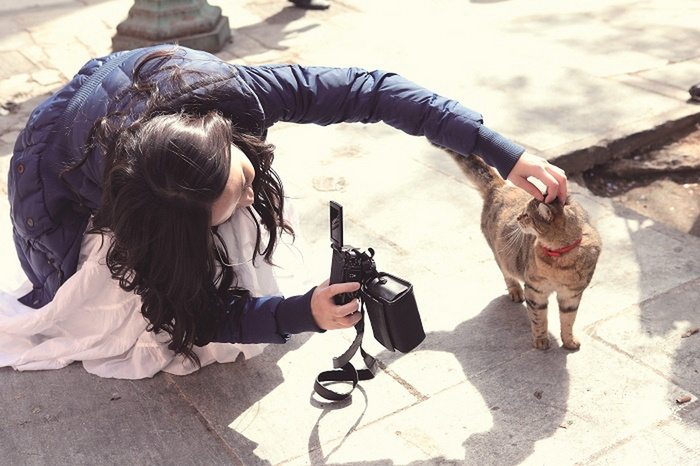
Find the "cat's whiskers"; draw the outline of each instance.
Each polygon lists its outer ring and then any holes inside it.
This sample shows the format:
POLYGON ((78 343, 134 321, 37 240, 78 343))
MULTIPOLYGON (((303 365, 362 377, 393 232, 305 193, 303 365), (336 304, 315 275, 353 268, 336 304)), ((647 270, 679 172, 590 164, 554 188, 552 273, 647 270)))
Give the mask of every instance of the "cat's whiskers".
POLYGON ((504 242, 503 246, 499 251, 499 253, 503 253, 510 254, 516 252, 521 246, 524 238, 524 234, 520 228, 517 227, 503 237, 504 242))

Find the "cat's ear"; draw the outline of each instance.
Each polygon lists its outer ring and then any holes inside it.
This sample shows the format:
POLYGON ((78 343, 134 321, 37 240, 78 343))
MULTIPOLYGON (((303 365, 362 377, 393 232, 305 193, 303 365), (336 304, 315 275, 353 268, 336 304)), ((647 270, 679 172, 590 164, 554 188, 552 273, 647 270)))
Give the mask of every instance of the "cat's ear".
POLYGON ((552 221, 554 216, 552 210, 548 205, 543 202, 539 204, 537 208, 538 212, 543 219, 547 222, 551 222, 552 221))

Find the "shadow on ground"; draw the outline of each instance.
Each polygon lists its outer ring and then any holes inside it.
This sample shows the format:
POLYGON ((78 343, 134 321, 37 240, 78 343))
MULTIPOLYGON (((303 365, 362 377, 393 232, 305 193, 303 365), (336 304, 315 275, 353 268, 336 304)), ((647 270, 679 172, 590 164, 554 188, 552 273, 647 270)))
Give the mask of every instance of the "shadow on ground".
POLYGON ((0 449, 5 464, 26 464, 28 458, 37 464, 51 463, 56 458, 64 458, 59 464, 171 464, 176 457, 183 464, 269 464, 255 455, 256 444, 227 425, 282 383, 284 379, 277 363, 285 352, 298 348, 305 340, 299 337, 296 342, 281 346, 268 346, 263 354, 249 360, 228 364, 214 364, 186 377, 179 377, 159 372, 154 378, 133 381, 101 378, 87 373, 79 362, 57 371, 17 372, 9 368, 0 368, 2 387, 0 402, 5 409, 0 423, 0 449), (130 445, 129 451, 124 450, 124 445, 130 445))

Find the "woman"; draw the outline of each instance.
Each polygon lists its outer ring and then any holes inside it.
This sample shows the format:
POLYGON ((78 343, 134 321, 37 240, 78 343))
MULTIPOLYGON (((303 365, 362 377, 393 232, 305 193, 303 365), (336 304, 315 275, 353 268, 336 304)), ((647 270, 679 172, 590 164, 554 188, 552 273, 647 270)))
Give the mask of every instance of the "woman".
MULTIPOLYGON (((197 349, 211 342, 244 343, 282 343, 295 333, 352 327, 360 318, 356 301, 337 307, 332 296, 357 289, 358 284, 323 284, 297 297, 253 297, 233 265, 231 243, 221 234, 219 226, 242 221, 243 211, 254 224, 253 261, 258 254, 269 263, 281 235, 294 233, 286 219, 282 184, 272 168, 273 148, 265 142, 267 128, 280 121, 326 125, 341 122, 385 123, 466 155, 475 152, 500 171, 501 175, 542 200, 542 193, 526 179, 532 175, 549 187, 546 201, 567 196, 564 172, 483 126, 480 115, 452 101, 436 95, 390 72, 284 65, 253 67, 229 65, 206 53, 175 46, 157 46, 114 54, 88 62, 72 81, 36 109, 18 139, 12 159, 8 186, 17 253, 34 289, 19 300, 28 307, 45 309, 57 295, 84 296, 85 290, 63 291, 80 266, 94 256, 105 257, 110 277, 119 285, 120 299, 139 298, 138 306, 151 334, 164 336, 169 350, 200 364, 197 349), (94 237, 105 238, 106 247, 96 246, 94 237)), ((229 240, 243 233, 237 230, 228 235, 229 240)))

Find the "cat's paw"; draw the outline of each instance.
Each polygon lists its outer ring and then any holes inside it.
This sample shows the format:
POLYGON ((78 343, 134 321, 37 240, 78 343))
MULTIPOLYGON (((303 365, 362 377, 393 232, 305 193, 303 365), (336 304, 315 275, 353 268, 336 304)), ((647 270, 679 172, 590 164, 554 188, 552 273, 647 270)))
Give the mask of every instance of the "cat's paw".
POLYGON ((519 284, 515 286, 509 286, 508 289, 508 293, 511 300, 515 302, 520 303, 524 302, 524 293, 522 288, 519 284))
POLYGON ((576 337, 572 337, 571 339, 563 341, 563 346, 566 348, 570 350, 577 350, 580 348, 581 344, 580 342, 576 337))
POLYGON ((551 342, 550 344, 550 339, 547 337, 543 337, 539 338, 533 338, 533 347, 540 350, 544 350, 549 349, 551 342))

